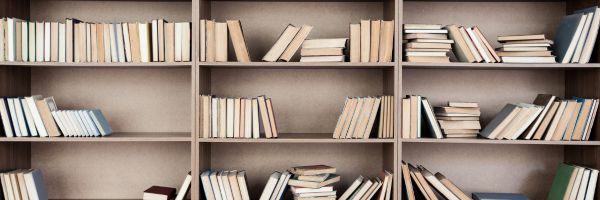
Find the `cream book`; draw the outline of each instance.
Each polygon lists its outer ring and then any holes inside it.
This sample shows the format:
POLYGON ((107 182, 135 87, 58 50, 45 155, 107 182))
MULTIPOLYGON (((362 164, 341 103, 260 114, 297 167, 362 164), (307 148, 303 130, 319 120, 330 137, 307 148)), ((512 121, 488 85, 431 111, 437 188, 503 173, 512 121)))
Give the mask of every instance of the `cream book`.
POLYGON ((290 24, 286 28, 279 37, 279 38, 271 48, 262 59, 263 61, 272 62, 276 62, 283 53, 287 47, 292 41, 297 33, 298 33, 300 29, 290 24))

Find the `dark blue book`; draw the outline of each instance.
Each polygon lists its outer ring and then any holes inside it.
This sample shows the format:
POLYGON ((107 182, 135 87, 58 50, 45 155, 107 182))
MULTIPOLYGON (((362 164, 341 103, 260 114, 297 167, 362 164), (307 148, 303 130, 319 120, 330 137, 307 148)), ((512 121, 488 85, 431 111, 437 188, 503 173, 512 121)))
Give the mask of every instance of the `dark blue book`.
POLYGON ((584 13, 576 13, 563 17, 561 20, 554 39, 554 52, 559 63, 570 63, 574 53, 577 43, 582 31, 584 22, 584 13))
POLYGON ((529 200, 529 198, 522 194, 518 193, 472 193, 472 196, 473 200, 529 200))

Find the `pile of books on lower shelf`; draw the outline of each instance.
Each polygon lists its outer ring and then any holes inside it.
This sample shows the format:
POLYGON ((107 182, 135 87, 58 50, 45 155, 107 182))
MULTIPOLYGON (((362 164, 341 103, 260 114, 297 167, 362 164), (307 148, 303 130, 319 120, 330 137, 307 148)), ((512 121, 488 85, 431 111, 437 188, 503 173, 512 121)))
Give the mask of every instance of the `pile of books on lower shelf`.
POLYGON ((582 199, 588 200, 589 199, 594 199, 598 177, 599 170, 575 165, 561 163, 557 171, 553 181, 550 192, 547 199, 550 200, 577 199, 577 200, 582 199))
POLYGON ((16 97, 0 98, 0 116, 2 123, 2 137, 50 137, 67 136, 86 137, 107 136, 112 134, 112 130, 106 119, 100 110, 95 109, 91 110, 59 110, 53 97, 48 97, 44 98, 40 95, 26 97, 16 97))
POLYGON ((391 62, 393 57, 392 54, 394 47, 394 21, 372 20, 361 20, 359 24, 350 24, 350 62, 360 62, 364 63, 369 62, 391 62))
POLYGON ((469 102, 448 102, 448 106, 439 107, 435 107, 434 110, 441 129, 443 133, 446 138, 473 138, 477 136, 481 127, 479 120, 481 114, 480 109, 477 103, 469 102))
POLYGON ((0 195, 0 199, 22 199, 43 200, 48 200, 48 195, 45 189, 42 173, 39 169, 16 169, 18 170, 5 171, 0 173, 0 177, 2 192, 0 195))
POLYGON ((374 177, 370 179, 362 176, 362 175, 357 178, 342 195, 338 200, 368 199, 388 200, 392 199, 393 194, 392 192, 393 178, 393 174, 387 171, 382 171, 378 177, 374 177))
POLYGON ((201 173, 200 177, 203 191, 206 200, 219 200, 223 199, 250 200, 246 179, 246 172, 244 171, 233 170, 227 171, 212 171, 208 170, 201 173))
POLYGON ((198 97, 200 108, 200 116, 201 138, 260 138, 260 124, 261 120, 264 131, 265 138, 278 138, 278 133, 271 99, 264 96, 259 96, 255 98, 224 98, 214 97, 210 95, 202 95, 198 97))
POLYGON ((533 103, 529 103, 507 104, 481 132, 480 135, 490 139, 519 139, 550 140, 557 141, 561 140, 572 141, 582 141, 589 140, 598 107, 599 99, 588 99, 576 97, 569 99, 560 99, 555 96, 548 94, 541 94, 536 97, 533 103))
POLYGON ((540 34, 536 35, 524 35, 502 36, 498 36, 498 42, 500 42, 502 46, 497 53, 500 55, 504 63, 556 63, 555 55, 554 57, 550 48, 553 43, 553 41, 546 39, 545 34, 540 34))
POLYGON ((305 40, 302 45, 300 62, 344 62, 346 58, 345 54, 345 50, 348 38, 330 38, 328 39, 311 39, 305 40))
POLYGON ((331 185, 340 181, 340 176, 336 174, 336 168, 324 165, 315 165, 311 166, 306 166, 292 167, 289 171, 293 177, 291 177, 287 183, 292 189, 294 200, 327 200, 331 199, 333 200, 337 198, 336 192, 331 185))
POLYGON ((136 62, 168 62, 191 61, 191 22, 179 22, 173 23, 167 22, 163 19, 153 20, 148 23, 143 22, 103 23, 85 22, 75 19, 68 19, 64 22, 30 22, 14 18, 2 18, 0 22, 0 46, 0 61, 19 62, 72 62, 113 63, 136 62))
POLYGON ((189 189, 190 188, 192 179, 191 172, 188 172, 185 179, 184 180, 178 193, 177 193, 175 188, 160 186, 152 186, 144 191, 143 196, 143 200, 184 200, 184 199, 188 193, 189 189))
POLYGON ((404 49, 404 57, 407 62, 438 62, 442 63, 446 62, 450 62, 449 54, 452 49, 451 45, 454 43, 454 40, 448 39, 448 30, 444 29, 442 25, 428 24, 404 24, 404 39, 403 43, 404 49))
POLYGON ((374 138, 377 132, 376 138, 394 138, 395 123, 394 118, 395 109, 393 96, 382 96, 380 97, 350 97, 346 99, 342 112, 339 117, 338 121, 333 134, 333 138, 346 139, 369 139, 372 134, 374 138))
POLYGON ((401 166, 402 174, 402 179, 404 182, 403 192, 408 198, 406 199, 438 199, 438 196, 444 199, 467 200, 471 198, 455 184, 442 174, 438 172, 434 174, 421 165, 416 167, 409 163, 403 161, 401 166))
POLYGON ((225 22, 215 22, 215 20, 208 20, 202 19, 200 22, 200 52, 199 54, 201 62, 228 62, 228 35, 230 36, 235 52, 236 57, 238 62, 250 62, 250 57, 243 33, 242 26, 240 20, 228 20, 225 22))

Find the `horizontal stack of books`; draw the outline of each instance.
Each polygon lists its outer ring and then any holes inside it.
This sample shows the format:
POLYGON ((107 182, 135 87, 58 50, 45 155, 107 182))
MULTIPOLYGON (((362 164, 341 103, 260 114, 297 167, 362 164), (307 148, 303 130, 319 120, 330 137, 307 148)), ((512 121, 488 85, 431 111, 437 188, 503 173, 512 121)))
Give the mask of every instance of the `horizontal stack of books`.
POLYGON ((560 63, 588 63, 592 54, 600 25, 600 8, 595 6, 575 11, 571 14, 562 18, 556 32, 555 39, 554 51, 556 55, 556 61, 560 63))
POLYGON ((382 96, 380 97, 357 97, 347 98, 345 102, 344 107, 340 115, 333 134, 333 138, 346 139, 361 138, 363 139, 370 138, 373 132, 377 132, 377 138, 394 138, 394 96, 382 96), (375 124, 379 124, 377 128, 373 128, 375 124))
POLYGON ((516 139, 520 138, 524 139, 545 140, 566 140, 581 141, 589 140, 598 107, 599 99, 591 99, 577 98, 560 100, 555 96, 547 94, 539 94, 532 104, 527 103, 511 104, 506 105, 485 128, 481 131, 480 135, 490 139, 516 139))
POLYGON ((233 45, 236 57, 238 62, 250 62, 250 58, 249 54, 243 33, 242 26, 240 20, 228 20, 226 22, 215 22, 215 20, 208 20, 202 19, 200 22, 200 62, 228 62, 228 35, 229 35, 233 45))
POLYGON ((561 163, 554 177, 552 184, 551 189, 548 195, 548 200, 578 199, 594 199, 598 177, 599 170, 595 169, 579 166, 568 164, 561 163))
POLYGON ((424 97, 417 95, 407 95, 406 98, 402 99, 402 119, 402 128, 401 132, 402 138, 407 139, 424 138, 428 137, 441 139, 443 137, 442 132, 438 123, 432 107, 428 100, 424 97), (422 126, 423 123, 427 123, 428 126, 422 126), (425 120, 425 122, 421 121, 425 120))
POLYGON ((393 174, 387 171, 383 171, 378 175, 380 176, 369 179, 362 176, 359 176, 340 197, 338 200, 345 200, 362 199, 369 200, 374 198, 380 200, 391 200, 393 195, 392 191, 393 179, 393 174))
POLYGON ((111 135, 112 131, 106 119, 100 110, 59 110, 53 97, 42 98, 41 94, 29 97, 22 97, 0 98, 0 114, 3 131, 1 135, 4 137, 53 137, 64 136, 87 137, 106 136, 111 135))
POLYGON ((412 62, 436 62, 441 63, 450 62, 449 57, 449 53, 452 48, 451 46, 454 42, 454 40, 448 39, 448 30, 443 29, 442 25, 432 24, 404 24, 404 39, 403 43, 404 49, 404 55, 405 61, 412 62))
POLYGON ((412 164, 403 162, 401 167, 402 173, 402 178, 404 182, 403 193, 408 195, 408 199, 438 199, 438 197, 442 197, 444 199, 467 200, 471 198, 456 185, 441 173, 432 174, 432 173, 422 166, 414 167, 412 164))
POLYGON ((305 41, 302 45, 300 62, 345 62, 345 57, 344 53, 348 38, 333 38, 331 39, 309 39, 305 41))
POLYGON ((45 189, 44 184, 43 177, 41 171, 37 169, 16 169, 18 170, 5 171, 0 174, 0 178, 2 190, 2 193, 0 193, 0 199, 27 199, 46 200, 48 199, 48 195, 45 189))
POLYGON ((479 62, 492 63, 501 62, 500 57, 496 53, 480 29, 476 26, 472 27, 467 27, 455 25, 450 25, 445 28, 449 31, 450 39, 454 39, 453 47, 454 53, 458 61, 463 62, 470 62, 468 63, 479 62))
POLYGON ((434 111, 438 120, 441 129, 445 137, 450 138, 473 138, 477 136, 481 127, 479 120, 481 114, 480 109, 477 103, 461 102, 448 102, 448 106, 442 107, 435 107, 434 111))
POLYGON ((394 47, 393 43, 394 39, 394 21, 372 20, 361 20, 359 24, 350 24, 350 62, 391 62, 393 57, 392 54, 394 47))
POLYGON ((176 189, 175 188, 160 186, 152 186, 144 191, 143 196, 143 200, 172 200, 170 199, 179 200, 184 200, 190 188, 192 179, 191 172, 188 172, 180 189, 178 193, 176 193, 176 189))
POLYGON ((149 23, 126 22, 122 23, 94 23, 84 22, 74 19, 68 19, 64 22, 29 22, 14 18, 2 18, 0 22, 0 45, 0 57, 0 61, 19 62, 82 62, 105 63, 144 62, 168 62, 191 61, 191 23, 187 22, 170 23, 162 19, 154 20, 149 23))
POLYGON ((504 63, 554 63, 556 62, 555 58, 552 54, 550 48, 553 43, 553 41, 546 39, 545 34, 540 34, 536 35, 520 35, 502 36, 498 36, 498 41, 502 44, 502 48, 499 48, 497 53, 500 55, 504 63))
POLYGON ((229 171, 211 171, 209 170, 202 173, 201 172, 200 179, 204 195, 206 200, 222 200, 220 199, 250 200, 246 178, 246 172, 244 171, 233 170, 229 171))
POLYGON ((299 28, 293 25, 289 24, 284 30, 281 34, 278 39, 275 43, 262 59, 263 61, 270 62, 283 61, 287 62, 291 61, 293 57, 298 50, 302 44, 306 39, 313 28, 313 27, 308 25, 304 25, 299 28))
POLYGON ((336 168, 324 165, 314 165, 310 166, 305 166, 293 167, 288 171, 294 176, 286 183, 291 186, 294 200, 336 200, 336 192, 331 185, 340 181, 340 176, 335 174, 336 172, 336 168))
POLYGON ((277 138, 278 134, 274 114, 273 107, 271 99, 265 96, 261 96, 254 98, 220 98, 209 95, 202 95, 198 97, 200 108, 200 114, 201 136, 204 138, 260 138, 259 120, 262 122, 266 138, 277 138))

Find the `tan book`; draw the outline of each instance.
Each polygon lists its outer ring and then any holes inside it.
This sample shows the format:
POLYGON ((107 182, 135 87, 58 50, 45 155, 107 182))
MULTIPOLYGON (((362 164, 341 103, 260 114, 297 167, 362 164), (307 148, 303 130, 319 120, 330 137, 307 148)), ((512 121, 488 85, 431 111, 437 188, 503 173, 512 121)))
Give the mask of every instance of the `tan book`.
MULTIPOLYGON (((100 63, 104 63, 105 61, 105 56, 104 51, 105 53, 104 38, 104 28, 103 24, 94 24, 96 28, 96 43, 97 61, 100 63)), ((131 27, 130 29, 130 35, 131 33, 131 27)))
POLYGON ((470 102, 448 102, 448 106, 451 107, 455 107, 472 108, 479 108, 478 103, 470 102))
POLYGON ((353 138, 364 138, 365 133, 365 129, 367 125, 370 115, 372 112, 375 101, 375 98, 369 97, 367 97, 363 108, 364 108, 363 112, 362 112, 357 125, 353 138))
POLYGON ((411 33, 409 34, 405 34, 403 35, 403 39, 409 40, 416 39, 438 39, 443 40, 448 39, 448 38, 447 34, 440 34, 422 33, 411 33))
POLYGON ((411 122, 410 123, 410 130, 411 130, 410 134, 410 138, 414 139, 417 138, 418 134, 417 132, 418 128, 418 121, 417 121, 420 116, 418 116, 418 110, 421 109, 418 105, 419 101, 417 96, 412 95, 411 97, 410 95, 410 113, 411 111, 410 118, 411 122))
POLYGON ((278 133, 276 125, 276 121, 275 119, 274 112, 271 99, 269 98, 267 99, 266 100, 267 111, 268 113, 270 122, 272 135, 275 139, 276 138, 278 137, 278 133))
POLYGON ((342 131, 343 124, 344 124, 348 114, 350 111, 349 112, 351 101, 352 103, 353 99, 347 98, 346 98, 342 112, 340 115, 336 124, 336 126, 333 133, 333 138, 337 139, 340 138, 340 135, 342 131))
POLYGON ((568 141, 572 138, 577 121, 579 115, 583 105, 583 102, 577 102, 576 106, 575 107, 572 111, 571 118, 570 116, 569 121, 563 135, 562 140, 564 140, 568 141))
POLYGON ((369 62, 370 54, 370 46, 371 35, 370 37, 371 29, 371 20, 361 20, 360 27, 361 25, 361 30, 360 35, 361 41, 360 45, 361 45, 360 61, 363 62, 369 62))
POLYGON ((440 43, 453 44, 454 42, 454 40, 442 39, 412 39, 414 40, 410 40, 410 42, 425 43, 440 43))
POLYGON ((351 100, 350 98, 350 103, 347 115, 344 121, 340 134, 339 138, 343 139, 348 137, 349 128, 352 120, 354 117, 357 105, 358 105, 358 98, 352 98, 351 100))
POLYGON ((531 115, 533 114, 535 107, 529 106, 521 106, 521 110, 519 112, 502 131, 496 138, 497 139, 512 139, 514 135, 519 134, 518 131, 524 124, 531 115))
POLYGON ((301 56, 340 56, 344 55, 344 49, 342 48, 302 48, 301 51, 301 56))
POLYGON ((381 24, 382 24, 381 20, 375 20, 371 21, 371 30, 370 37, 371 35, 370 48, 370 56, 369 61, 372 62, 378 62, 379 56, 380 37, 381 33, 381 24))
MULTIPOLYGON (((208 20, 202 19, 200 21, 199 29, 200 33, 198 34, 200 38, 200 48, 199 53, 201 63, 206 61, 206 21, 208 20)), ((166 28, 165 30, 165 35, 166 33, 166 28)), ((168 37, 166 34, 165 37, 168 37)), ((166 51, 166 46, 165 49, 166 51)))
POLYGON ((246 135, 245 131, 246 127, 245 121, 246 115, 245 110, 246 112, 245 104, 246 106, 246 99, 241 98, 240 100, 239 119, 239 134, 240 138, 247 138, 246 135))
POLYGON ((292 186, 308 188, 318 188, 333 184, 340 181, 340 176, 335 174, 331 174, 325 181, 321 182, 302 181, 298 180, 295 178, 290 178, 288 182, 288 185, 292 186))
POLYGON ((90 37, 91 51, 91 62, 97 63, 98 61, 98 53, 99 55, 98 46, 98 41, 97 28, 97 24, 90 24, 90 31, 91 39, 90 37))
POLYGON ((133 62, 137 63, 141 62, 140 53, 141 55, 140 46, 139 33, 138 28, 139 28, 137 23, 127 23, 129 34, 129 38, 124 38, 129 40, 130 47, 131 53, 130 52, 131 58, 131 62, 133 62))
POLYGON ((516 35, 502 36, 498 36, 497 40, 500 42, 512 41, 529 40, 544 40, 546 39, 544 34, 538 34, 536 35, 516 35))
POLYGON ((332 174, 336 173, 336 168, 331 166, 323 165, 309 165, 307 166, 299 166, 293 167, 289 169, 290 172, 296 175, 309 175, 328 174, 332 174))
POLYGON ((474 32, 479 38, 480 39, 487 50, 496 62, 501 62, 501 59, 494 49, 490 44, 487 39, 481 31, 477 26, 475 26, 472 28, 474 32))
POLYGON ((158 22, 158 28, 157 26, 158 34, 158 57, 158 61, 160 62, 164 62, 165 60, 165 25, 166 21, 163 19, 159 19, 158 22))
POLYGON ((557 141, 562 139, 565 135, 566 130, 569 123, 572 117, 575 113, 575 109, 579 106, 577 102, 572 100, 568 100, 566 106, 558 123, 554 132, 551 140, 557 141))
POLYGON ((550 57, 552 56, 551 51, 529 51, 517 52, 519 51, 513 52, 504 51, 501 51, 497 52, 497 55, 503 57, 550 57))
POLYGON ((451 44, 437 43, 424 43, 410 42, 412 43, 407 43, 406 46, 408 48, 428 48, 428 49, 432 48, 447 49, 451 49, 451 44))
POLYGON ((381 97, 376 97, 375 96, 373 105, 371 109, 371 113, 369 115, 364 134, 362 137, 363 138, 369 138, 373 128, 375 120, 377 116, 377 111, 378 113, 381 102, 381 97))
POLYGON ((431 186, 427 181, 421 172, 413 166, 409 165, 410 170, 414 173, 416 178, 420 184, 423 188, 427 197, 429 197, 430 200, 438 200, 438 199, 431 186))
POLYGON ((477 136, 477 134, 455 134, 451 135, 445 135, 446 138, 476 138, 477 136))
MULTIPOLYGON (((175 23, 166 23, 165 26, 165 62, 175 62, 175 23)), ((135 58, 134 56, 134 60, 135 62, 135 58)))
POLYGON ((289 62, 300 47, 302 44, 306 39, 313 27, 307 25, 303 25, 293 39, 279 58, 278 60, 289 62))
POLYGON ((503 47, 498 49, 501 51, 519 52, 528 51, 548 51, 548 47, 503 47))
MULTIPOLYGON (((36 46, 36 41, 35 37, 36 33, 35 22, 28 22, 28 61, 31 62, 35 62, 35 58, 36 52, 35 50, 36 46)), ((2 26, 2 20, 0 20, 0 26, 2 26)), ((0 58, 0 60, 5 60, 2 58, 0 58)), ((2 47, 0 47, 0 48, 4 48, 2 47)), ((4 56, 2 55, 0 55, 0 56, 4 56)))
POLYGON ((351 121, 350 124, 348 131, 345 138, 354 138, 355 132, 358 125, 360 119, 364 110, 366 103, 366 98, 358 98, 358 102, 351 121))
POLYGON ((14 20, 17 22, 14 24, 15 28, 14 38, 15 37, 14 43, 15 49, 14 48, 15 54, 15 61, 19 61, 17 62, 23 61, 22 46, 22 32, 23 28, 22 27, 22 23, 19 21, 21 20, 14 20))
POLYGON ((465 28, 465 27, 460 26, 462 27, 459 27, 459 31, 462 37, 466 43, 469 50, 474 57, 475 58, 475 62, 480 62, 484 61, 482 56, 477 50, 473 40, 470 38, 465 28))
POLYGON ((271 48, 265 55, 262 59, 264 61, 270 62, 274 62, 278 60, 288 46, 292 41, 296 35, 300 30, 300 28, 298 28, 290 24, 289 24, 285 29, 271 48))
POLYGON ((381 26, 379 48, 379 62, 391 62, 393 58, 392 53, 394 50, 394 43, 393 45, 394 37, 394 22, 393 20, 391 21, 383 21, 381 22, 381 26))
POLYGON ((448 179, 442 174, 438 172, 438 173, 435 174, 435 177, 448 189, 457 197, 461 200, 470 200, 472 199, 468 196, 459 188, 452 182, 448 179))
POLYGON ((229 186, 224 186, 226 187, 230 187, 232 192, 233 199, 236 200, 242 200, 242 193, 240 189, 240 186, 238 182, 237 175, 237 171, 230 171, 227 175, 229 186))
POLYGON ((324 174, 306 175, 299 175, 297 178, 297 180, 303 181, 320 182, 324 181, 331 175, 327 173, 322 173, 324 174))
POLYGON ((249 52, 248 51, 244 37, 242 28, 240 20, 227 20, 227 25, 229 29, 231 40, 235 51, 236 57, 238 62, 250 62, 249 52))
POLYGON ((449 52, 452 50, 450 49, 443 49, 427 48, 405 48, 404 51, 407 52, 449 52))
POLYGON ((435 113, 458 113, 462 114, 479 115, 481 114, 480 108, 478 107, 435 107, 434 110, 435 113))
POLYGON ((220 138, 226 138, 227 136, 227 116, 227 100, 224 98, 219 98, 219 104, 218 109, 219 113, 218 115, 219 119, 218 123, 219 127, 218 130, 218 134, 220 138))
POLYGON ((206 62, 215 62, 215 56, 216 50, 215 48, 216 46, 215 41, 216 43, 215 36, 215 21, 213 20, 207 20, 206 23, 206 62))
POLYGON ((448 32, 449 38, 455 41, 456 42, 452 44, 452 48, 455 53, 455 54, 459 61, 464 62, 468 62, 470 63, 475 62, 475 58, 473 54, 470 50, 467 44, 460 31, 458 26, 456 25, 450 25, 445 28, 449 31, 448 32))
POLYGON ((469 134, 473 134, 475 135, 479 133, 479 130, 477 129, 445 129, 443 130, 442 130, 444 134, 452 134, 456 135, 456 134, 460 135, 469 134))
POLYGON ((218 62, 227 62, 228 60, 228 37, 227 25, 226 23, 222 23, 216 22, 215 25, 215 61, 218 62))
POLYGON ((209 95, 202 95, 200 96, 201 102, 201 113, 202 131, 202 137, 205 138, 209 138, 211 133, 211 122, 212 112, 211 108, 212 102, 212 97, 209 95))
POLYGON ((410 170, 407 164, 403 161, 402 162, 401 167, 403 182, 404 180, 404 186, 406 189, 408 200, 414 200, 416 199, 415 194, 413 187, 412 180, 411 182, 410 170))
POLYGON ((388 97, 386 96, 382 96, 382 99, 380 107, 379 118, 378 137, 379 138, 384 138, 385 136, 385 131, 387 123, 387 112, 386 112, 388 104, 388 97))
POLYGON ((241 103, 241 99, 239 98, 235 98, 234 101, 234 114, 233 121, 233 132, 234 138, 240 138, 240 119, 241 119, 240 115, 241 103))
POLYGON ((479 119, 479 117, 477 116, 438 116, 435 118, 439 120, 452 121, 478 121, 479 119))
POLYGON ((402 121, 401 125, 402 129, 402 134, 401 132, 402 137, 400 138, 410 138, 410 100, 409 98, 406 98, 402 99, 401 111, 402 115, 402 121))
POLYGON ((438 120, 438 121, 440 125, 441 129, 481 129, 481 127, 479 121, 454 121, 438 120))
POLYGON ((361 48, 361 42, 360 37, 361 37, 360 33, 361 31, 360 24, 350 24, 350 62, 360 62, 361 48))
POLYGON ((559 106, 551 122, 550 123, 548 128, 544 137, 544 140, 552 140, 552 139, 554 136, 554 134, 562 116, 566 107, 569 102, 570 101, 561 101, 559 106))
POLYGON ((570 140, 573 140, 578 141, 583 139, 584 128, 585 128, 587 120, 591 112, 593 101, 592 99, 585 99, 579 113, 577 120, 577 122, 571 137, 570 140))
POLYGON ((405 60, 408 62, 421 62, 438 63, 448 63, 450 62, 449 57, 445 56, 407 56, 405 60))
POLYGON ((35 102, 42 121, 47 132, 49 137, 56 137, 61 136, 61 134, 57 126, 51 113, 53 111, 57 110, 56 105, 53 98, 49 97, 50 98, 45 98, 41 100, 38 100, 35 102))
POLYGON ((543 135, 547 129, 553 117, 555 116, 556 112, 557 111, 560 104, 560 102, 553 102, 551 106, 548 110, 547 113, 543 118, 543 119, 538 127, 535 131, 533 136, 532 139, 537 140, 538 140, 542 139, 543 135))
POLYGON ((261 118, 263 126, 265 133, 266 138, 273 138, 273 136, 270 123, 269 115, 267 109, 266 97, 264 96, 259 96, 258 99, 258 106, 260 111, 259 111, 261 118))
MULTIPOLYGON (((424 186, 421 184, 412 168, 409 167, 410 171, 410 175, 412 182, 414 182, 417 187, 418 188, 420 192, 426 200, 431 200, 433 199, 429 197, 427 191, 426 191, 424 186)), ((434 197, 435 200, 437 200, 438 199, 434 197)))
POLYGON ((396 110, 395 103, 395 97, 393 96, 389 96, 390 101, 389 102, 388 112, 390 116, 389 130, 387 136, 386 134, 386 138, 394 138, 395 127, 396 119, 395 112, 396 114, 395 108, 396 110))
MULTIPOLYGON (((92 32, 90 23, 85 23, 85 41, 86 49, 85 47, 86 58, 85 62, 92 62, 92 46, 91 41, 93 40, 91 32, 92 32)), ((123 50, 121 48, 123 47, 122 40, 122 27, 118 29, 118 34, 120 39, 120 43, 119 44, 121 45, 119 50, 123 50)), ((117 25, 120 26, 120 24, 117 25)))
POLYGON ((131 35, 131 30, 129 30, 130 25, 129 27, 128 23, 121 23, 120 26, 122 27, 123 37, 123 42, 125 53, 125 61, 127 62, 131 62, 133 61, 132 54, 131 35))

